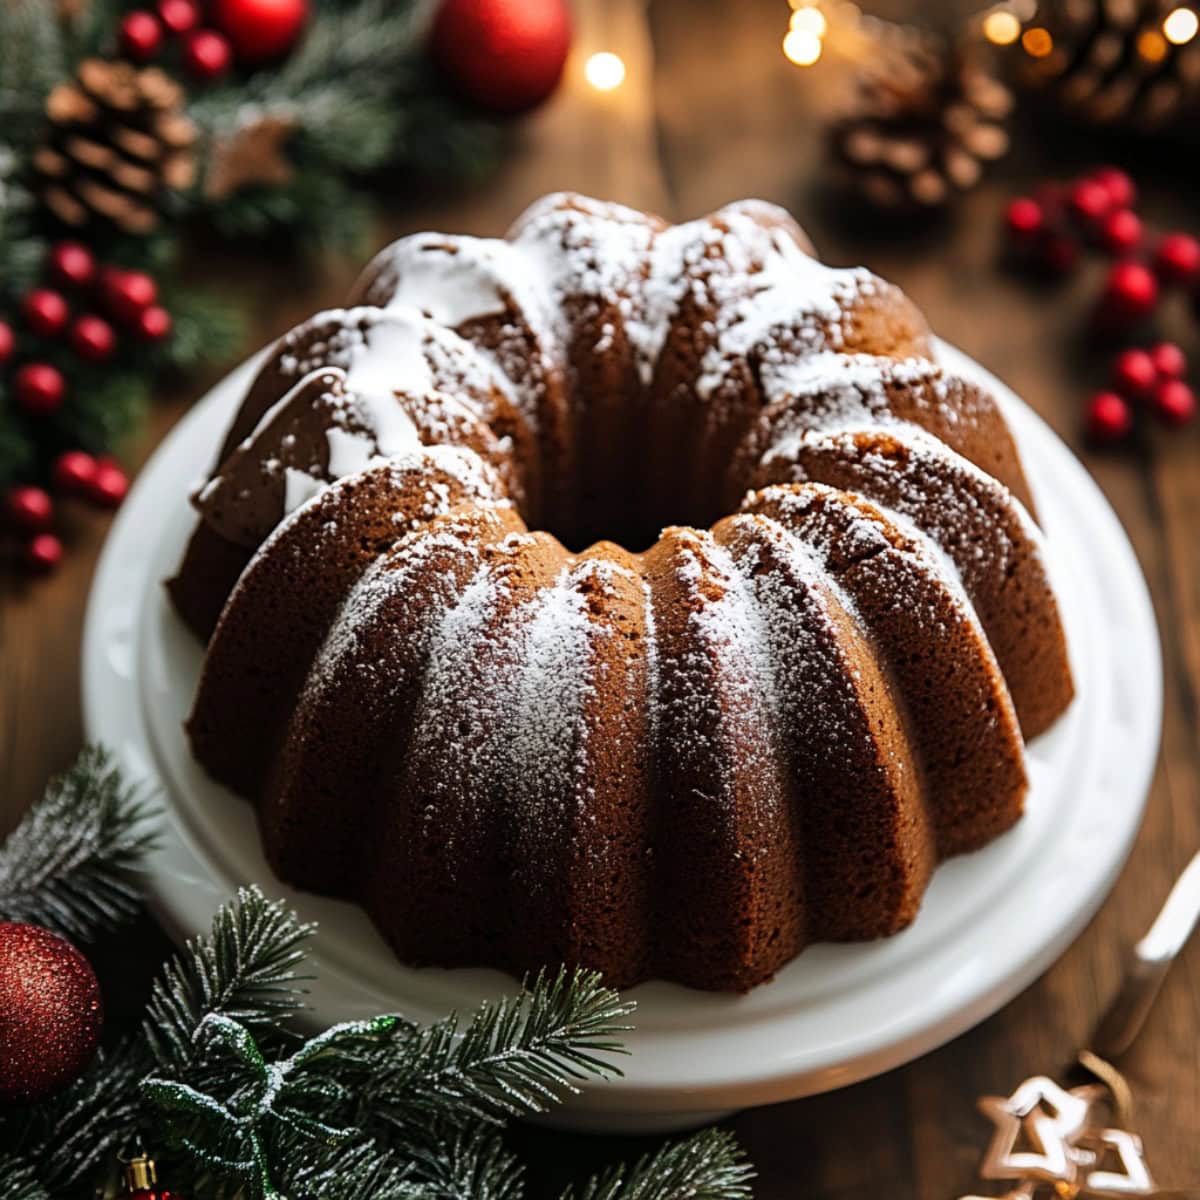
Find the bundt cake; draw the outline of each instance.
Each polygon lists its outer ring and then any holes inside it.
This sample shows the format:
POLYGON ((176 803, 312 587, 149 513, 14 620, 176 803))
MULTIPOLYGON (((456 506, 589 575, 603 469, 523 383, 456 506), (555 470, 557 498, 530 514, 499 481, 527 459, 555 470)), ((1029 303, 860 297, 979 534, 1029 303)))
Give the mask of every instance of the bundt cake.
POLYGON ((278 341, 245 396, 209 479, 194 497, 200 518, 170 592, 180 616, 209 644, 188 730, 196 759, 217 780, 256 803, 266 856, 284 881, 362 903, 403 961, 525 970, 547 963, 587 964, 616 986, 662 977, 705 989, 750 989, 814 941, 877 938, 911 922, 937 860, 982 846, 1018 820, 1026 787, 1023 740, 1045 731, 1071 702, 1072 684, 1062 629, 1038 548, 1032 501, 1012 437, 992 396, 936 365, 924 319, 898 290, 864 271, 822 266, 787 213, 752 200, 680 226, 612 204, 559 194, 534 204, 503 241, 420 233, 393 244, 368 265, 345 308, 318 314, 278 341))

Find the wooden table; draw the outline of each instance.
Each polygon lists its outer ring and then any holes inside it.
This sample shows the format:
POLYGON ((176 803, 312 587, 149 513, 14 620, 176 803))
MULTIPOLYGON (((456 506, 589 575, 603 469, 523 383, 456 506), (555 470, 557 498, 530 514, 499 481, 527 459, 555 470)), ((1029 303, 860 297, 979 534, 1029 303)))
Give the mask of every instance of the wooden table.
MULTIPOLYGON (((910 291, 941 334, 1004 376, 1085 459, 1126 525, 1151 586, 1162 631, 1167 676, 1163 750, 1141 836, 1115 892, 1086 932, 1054 968, 997 1016, 921 1061, 835 1094, 744 1114, 731 1123, 759 1169, 759 1198, 907 1196, 946 1200, 971 1190, 987 1126, 973 1108, 978 1094, 1007 1090, 1025 1075, 1057 1068, 1080 1042, 1117 984, 1124 950, 1144 930, 1178 871, 1200 844, 1200 751, 1196 719, 1200 685, 1200 571, 1194 554, 1200 522, 1200 434, 1152 434, 1129 452, 1099 456, 1080 445, 1077 415, 1083 397, 1103 376, 1103 354, 1079 342, 1083 310, 1097 280, 1088 274, 1058 288, 1032 287, 997 264, 997 228, 1005 199, 1043 174, 1065 174, 1114 152, 1089 140, 1021 130, 1016 154, 945 223, 911 233, 880 220, 874 229, 846 225, 826 198, 820 115, 846 70, 831 64, 800 72, 777 49, 788 16, 783 0, 661 0, 648 13, 634 0, 599 0, 577 6, 579 51, 557 100, 515 132, 513 152, 500 174, 468 193, 395 210, 379 229, 379 241, 423 226, 496 235, 527 201, 551 189, 574 188, 685 218, 747 194, 791 207, 834 263, 866 262, 910 291), (619 50, 630 68, 626 86, 607 96, 588 91, 581 79, 582 58, 601 48, 619 50)), ((78 677, 81 618, 105 522, 80 512, 72 523, 68 561, 53 579, 31 583, 10 573, 0 598, 0 832, 12 825, 51 772, 69 763, 81 742, 78 677)), ((1127 1063, 1140 1099, 1139 1124, 1161 1185, 1200 1186, 1200 940, 1176 965, 1142 1040, 1127 1063)), ((323 271, 262 266, 227 255, 207 262, 206 272, 254 297, 261 341, 342 294, 356 263, 331 264, 323 271)), ((527 1152, 536 1195, 588 1164, 641 1148, 634 1143, 521 1131, 514 1136, 527 1152)), ((1171 172, 1171 154, 1156 159, 1141 147, 1146 216, 1159 224, 1188 226, 1188 204, 1171 172)), ((116 1004, 137 1002, 145 988, 136 960, 153 961, 165 948, 147 927, 140 956, 124 944, 101 955, 116 1004)), ((143 460, 205 382, 189 381, 188 387, 165 398, 130 462, 143 460)), ((1181 335, 1197 350, 1194 327, 1179 313, 1181 335)), ((1135 148, 1114 151, 1128 165, 1135 148)))

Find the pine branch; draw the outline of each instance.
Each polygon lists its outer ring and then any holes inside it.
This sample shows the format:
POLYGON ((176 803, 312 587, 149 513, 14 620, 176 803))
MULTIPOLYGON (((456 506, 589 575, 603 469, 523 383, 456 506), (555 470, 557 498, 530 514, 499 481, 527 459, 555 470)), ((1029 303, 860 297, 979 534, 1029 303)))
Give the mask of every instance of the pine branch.
POLYGON ((364 1082, 364 1107, 369 1114, 395 1126, 408 1128, 438 1114, 458 1124, 466 1120, 498 1121, 546 1110, 587 1077, 604 1077, 621 1072, 598 1055, 624 1052, 616 1036, 630 1028, 624 1021, 635 1007, 601 983, 598 974, 563 968, 550 978, 542 972, 522 994, 483 1004, 463 1030, 457 1014, 426 1028, 408 1026, 407 1038, 380 1052, 377 1074, 364 1082))
POLYGON ((414 1175, 439 1200, 520 1200, 523 1194, 523 1167, 505 1146, 498 1130, 494 1126, 478 1125, 467 1128, 444 1127, 434 1124, 405 1148, 412 1158, 414 1175))
POLYGON ((755 1172, 746 1162, 732 1134, 718 1129, 706 1129, 682 1141, 666 1145, 656 1152, 641 1158, 631 1167, 621 1165, 587 1183, 579 1194, 568 1188, 561 1200, 746 1200, 751 1195, 749 1183, 755 1172))
POLYGON ((25 151, 31 148, 41 130, 44 118, 44 102, 51 89, 67 75, 70 59, 58 8, 51 0, 6 0, 0 7, 0 128, 9 142, 25 151))
POLYGON ((172 291, 164 294, 164 302, 173 319, 173 330, 162 355, 170 367, 184 371, 230 361, 236 356, 245 340, 247 315, 229 297, 194 291, 172 291))
POLYGON ((0 1153, 0 1200, 51 1200, 50 1194, 39 1181, 34 1165, 30 1162, 7 1153, 0 1153))
POLYGON ((99 932, 116 927, 136 914, 141 904, 141 889, 129 874, 155 842, 146 825, 154 813, 127 788, 103 748, 86 747, 70 770, 50 783, 43 798, 26 815, 0 848, 0 919, 37 923, 74 940, 90 940, 99 932))
POLYGON ((205 1018, 215 1014, 238 1022, 254 1033, 271 1031, 303 1005, 303 976, 297 971, 306 960, 306 943, 316 926, 304 924, 280 901, 268 902, 257 887, 240 889, 234 898, 214 914, 211 934, 188 941, 185 952, 172 960, 154 985, 143 1030, 159 1069, 170 1077, 182 1077, 196 1062, 196 1034, 205 1018))
POLYGON ((67 377, 68 401, 53 415, 53 428, 59 444, 66 447, 79 447, 94 453, 106 453, 139 426, 149 409, 151 380, 147 363, 140 368, 108 369, 63 362, 67 377))

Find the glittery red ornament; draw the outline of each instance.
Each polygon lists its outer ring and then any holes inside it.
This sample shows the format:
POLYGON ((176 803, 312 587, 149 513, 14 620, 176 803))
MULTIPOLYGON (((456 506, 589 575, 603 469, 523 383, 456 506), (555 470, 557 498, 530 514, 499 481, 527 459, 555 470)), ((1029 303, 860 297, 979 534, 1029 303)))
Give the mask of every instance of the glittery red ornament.
POLYGON ((18 529, 33 532, 43 530, 49 526, 53 516, 53 504, 50 496, 44 489, 34 486, 18 486, 9 491, 6 502, 6 508, 10 522, 18 529))
POLYGON ((1136 187, 1132 179, 1125 171, 1113 166, 1105 166, 1093 172, 1091 179, 1106 190, 1112 208, 1130 208, 1136 203, 1137 197, 1136 187))
POLYGON ((189 74, 201 81, 210 81, 222 75, 229 69, 232 59, 232 51, 229 41, 222 33, 209 29, 197 29, 188 35, 185 45, 184 58, 189 74))
POLYGON ((10 359, 15 348, 15 337, 11 328, 6 322, 0 320, 0 366, 10 359))
MULTIPOLYGON (((64 552, 62 543, 58 537, 49 533, 41 533, 30 540, 25 549, 25 562, 30 570, 40 574, 48 574, 60 564, 64 552)), ((0 1103, 3 1103, 4 1077, 3 1068, 0 1068, 0 1103)), ((0 1028, 0 1050, 3 1050, 3 1032, 0 1028)), ((0 1011, 0 1025, 3 1026, 3 1013, 0 1011)), ((3 1005, 2 993, 0 995, 0 1010, 3 1005)), ((4 990, 0 984, 0 993, 4 990)))
POLYGON ((1084 178, 1071 186, 1068 196, 1068 208, 1073 218, 1083 226, 1090 227, 1097 225, 1109 212, 1113 206, 1109 191, 1099 182, 1093 179, 1084 178))
POLYGON ((144 340, 152 342, 160 341, 169 336, 173 326, 173 321, 169 312, 163 307, 156 305, 152 305, 141 312, 133 322, 133 327, 138 336, 144 340))
POLYGON ((1039 202, 1029 197, 1018 197, 1011 201, 1006 210, 1005 217, 1006 226, 1011 236, 1020 243, 1027 244, 1044 229, 1046 221, 1045 211, 1039 202))
POLYGON ((201 17, 199 7, 191 0, 159 0, 157 7, 159 18, 166 29, 171 33, 178 36, 188 33, 199 25, 201 17))
POLYGON ((85 494, 93 483, 97 470, 97 462, 93 456, 81 450, 72 450, 62 453, 56 460, 52 469, 52 477, 56 488, 64 492, 76 494, 85 494))
POLYGON ((1137 214, 1129 209, 1120 209, 1110 212, 1104 219, 1100 228, 1100 240, 1105 249, 1115 255, 1127 255, 1139 247, 1143 237, 1143 223, 1137 214))
POLYGON ((1196 416, 1197 406, 1196 395, 1188 384, 1178 379, 1167 379, 1158 385, 1152 398, 1152 406, 1155 413, 1165 424, 1178 426, 1189 423, 1196 416))
POLYGON ((70 340, 73 349, 81 357, 90 361, 102 361, 110 357, 115 349, 116 339, 111 323, 93 314, 84 314, 77 319, 71 329, 70 340))
POLYGON ((1116 391, 1128 399, 1142 399, 1148 397, 1159 380, 1159 373, 1151 356, 1147 351, 1139 348, 1129 348, 1119 354, 1113 364, 1113 385, 1116 391))
POLYGON ((1160 342, 1150 347, 1147 353, 1159 379, 1181 379, 1187 373, 1187 358, 1180 346, 1171 342, 1160 342))
POLYGON ((1085 411, 1085 431, 1090 438, 1101 443, 1110 443, 1122 440, 1133 430, 1133 415, 1127 402, 1115 392, 1102 392, 1095 395, 1089 402, 1085 411))
POLYGON ((152 277, 142 271, 127 271, 116 268, 106 268, 102 275, 101 292, 105 307, 115 319, 124 323, 133 323, 144 310, 157 301, 157 285, 152 277))
POLYGON ((1114 265, 1109 273, 1097 312, 1098 323, 1104 328, 1119 328, 1148 316, 1158 304, 1159 290, 1155 275, 1145 266, 1138 262, 1124 261, 1114 265))
POLYGON ((94 256, 88 248, 79 242, 65 241, 54 246, 50 253, 49 264, 51 271, 60 282, 68 286, 81 287, 89 286, 94 280, 96 275, 96 264, 94 256))
POLYGON ((508 114, 529 110, 545 100, 554 90, 561 77, 572 39, 569 13, 562 0, 444 0, 435 15, 430 46, 436 62, 462 94, 490 112, 508 114))
POLYGON ((25 411, 35 415, 44 415, 57 410, 65 400, 66 387, 64 377, 54 366, 43 363, 26 363, 15 373, 15 393, 18 403, 25 411))
POLYGON ((298 39, 309 17, 309 0, 217 0, 212 9, 212 19, 217 28, 229 39, 236 59, 241 63, 253 65, 279 58, 288 52, 298 39))
POLYGON ((126 14, 121 20, 119 27, 119 38, 122 51, 129 58, 137 62, 145 62, 152 58, 160 49, 163 38, 162 28, 157 18, 152 13, 142 10, 135 10, 126 14))
POLYGON ((1154 267, 1161 281, 1166 284, 1189 284, 1200 278, 1200 241, 1186 233, 1170 233, 1163 237, 1156 248, 1154 256, 1154 267))
POLYGON ((94 972, 85 957, 67 941, 52 932, 33 925, 3 921, 0 925, 0 1103, 31 1103, 51 1095, 76 1079, 90 1060, 98 1042, 103 1016, 100 990, 94 972))
POLYGON ((129 484, 128 477, 118 463, 110 459, 99 459, 95 465, 95 472, 86 493, 93 502, 105 507, 118 507, 128 492, 129 484))
POLYGON ((35 334, 44 337, 53 337, 63 332, 69 319, 69 308, 63 296, 55 290, 44 288, 37 288, 27 293, 22 300, 22 310, 26 323, 35 334))

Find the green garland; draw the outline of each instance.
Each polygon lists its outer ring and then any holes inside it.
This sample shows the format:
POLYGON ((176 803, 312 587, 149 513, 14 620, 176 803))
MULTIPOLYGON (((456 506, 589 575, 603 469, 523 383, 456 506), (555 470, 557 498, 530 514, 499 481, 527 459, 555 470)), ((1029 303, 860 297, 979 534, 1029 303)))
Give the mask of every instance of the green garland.
MULTIPOLYGON (((502 1136, 507 1121, 550 1109, 584 1080, 619 1074, 612 1061, 634 1006, 589 972, 541 974, 512 997, 485 1004, 467 1020, 454 1015, 425 1028, 396 1014, 341 1024, 305 1041, 295 1028, 312 970, 308 952, 315 929, 253 887, 242 890, 215 914, 210 933, 192 941, 160 971, 141 1024, 107 1050, 65 1092, 24 1110, 0 1110, 0 1200, 90 1200, 97 1185, 111 1194, 118 1154, 141 1142, 153 1148, 165 1183, 190 1200, 362 1200, 521 1200, 524 1171, 502 1136)), ((31 811, 0 849, 0 919, 35 922, 83 942, 136 913, 138 862, 150 843, 153 812, 127 789, 102 750, 90 748, 31 811)), ((567 1190, 561 1200, 746 1200, 752 1172, 729 1134, 709 1129, 567 1190)))
POLYGON ((117 24, 129 6, 119 0, 90 0, 75 6, 52 0, 1 0, 0 5, 0 318, 20 333, 19 357, 0 369, 0 494, 15 482, 47 482, 55 456, 68 448, 108 454, 140 424, 156 384, 164 374, 229 363, 242 345, 243 316, 229 299, 196 294, 186 286, 181 269, 190 234, 199 227, 244 244, 286 239, 311 247, 361 252, 370 216, 369 193, 398 176, 440 180, 480 174, 493 163, 503 142, 501 128, 448 93, 426 58, 418 0, 315 0, 304 39, 283 63, 209 84, 190 83, 179 68, 178 47, 170 47, 156 63, 190 87, 187 115, 199 130, 197 179, 186 191, 171 195, 167 218, 151 236, 134 237, 97 224, 83 236, 100 261, 153 274, 173 320, 173 333, 162 345, 150 347, 122 339, 116 357, 101 364, 81 360, 61 338, 38 340, 22 329, 17 313, 22 295, 44 278, 48 251, 56 240, 80 235, 59 225, 38 202, 31 163, 46 131, 45 98, 89 56, 115 57, 117 24), (270 185, 248 181, 215 197, 208 188, 214 150, 264 117, 287 122, 282 148, 288 178, 270 185), (48 362, 66 378, 68 402, 50 417, 25 415, 13 400, 13 373, 20 361, 48 362))

